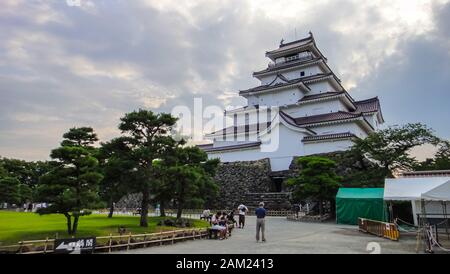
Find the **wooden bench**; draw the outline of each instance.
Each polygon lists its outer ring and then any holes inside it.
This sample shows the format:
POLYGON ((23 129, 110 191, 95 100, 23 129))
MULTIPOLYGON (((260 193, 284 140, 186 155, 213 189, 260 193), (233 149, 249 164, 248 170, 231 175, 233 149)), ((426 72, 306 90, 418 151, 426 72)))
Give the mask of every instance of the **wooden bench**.
MULTIPOLYGON (((216 229, 208 228, 208 235, 209 239, 218 239, 218 235, 220 230, 216 229)), ((234 224, 228 224, 227 229, 228 236, 231 236, 231 233, 234 228, 234 224)))
POLYGON ((208 237, 209 239, 213 239, 213 237, 214 235, 214 239, 218 239, 218 236, 219 230, 217 229, 208 228, 208 237))

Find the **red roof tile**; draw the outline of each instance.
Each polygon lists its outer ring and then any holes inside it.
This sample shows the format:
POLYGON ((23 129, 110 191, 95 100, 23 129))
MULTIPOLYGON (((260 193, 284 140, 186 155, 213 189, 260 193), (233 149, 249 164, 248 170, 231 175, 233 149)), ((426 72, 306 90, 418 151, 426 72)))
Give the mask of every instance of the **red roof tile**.
MULTIPOLYGON (((248 93, 263 91, 272 89, 291 85, 308 81, 317 80, 326 77, 331 76, 335 77, 334 74, 330 73, 326 74, 320 73, 322 74, 318 74, 310 76, 295 79, 286 81, 282 83, 279 83, 272 85, 273 81, 269 84, 263 85, 261 85, 257 87, 245 90, 241 90, 239 94, 248 93)), ((338 80, 337 77, 336 80, 338 80)))
POLYGON ((307 136, 303 138, 303 142, 307 142, 321 140, 340 139, 357 138, 357 136, 350 132, 346 132, 344 133, 326 134, 321 135, 307 136))
POLYGON ((232 134, 234 133, 239 134, 251 132, 259 130, 261 132, 269 128, 271 124, 271 122, 266 122, 268 123, 260 123, 258 129, 258 124, 243 125, 237 126, 232 126, 222 129, 216 131, 209 134, 232 134))
POLYGON ((302 97, 303 98, 298 101, 300 102, 304 102, 313 100, 318 99, 330 97, 343 94, 346 92, 342 91, 340 92, 327 92, 316 94, 309 95, 302 97))
POLYGON ((376 112, 380 110, 380 105, 378 97, 375 97, 370 99, 359 101, 354 102, 354 103, 357 107, 356 113, 357 112, 367 113, 370 112, 376 112))
POLYGON ((246 143, 234 145, 225 146, 208 148, 201 148, 206 152, 210 152, 221 151, 238 149, 251 148, 255 147, 259 147, 261 144, 261 142, 252 142, 250 143, 246 143))
POLYGON ((344 120, 357 118, 362 116, 361 112, 357 114, 348 112, 339 111, 337 112, 332 112, 330 113, 311 116, 302 117, 296 118, 294 119, 297 125, 309 125, 319 123, 327 122, 344 120))
POLYGON ((311 63, 315 63, 323 58, 302 58, 304 59, 300 59, 287 62, 279 64, 276 64, 267 68, 263 70, 259 71, 253 73, 253 76, 255 76, 269 72, 284 69, 301 65, 306 65, 311 63))

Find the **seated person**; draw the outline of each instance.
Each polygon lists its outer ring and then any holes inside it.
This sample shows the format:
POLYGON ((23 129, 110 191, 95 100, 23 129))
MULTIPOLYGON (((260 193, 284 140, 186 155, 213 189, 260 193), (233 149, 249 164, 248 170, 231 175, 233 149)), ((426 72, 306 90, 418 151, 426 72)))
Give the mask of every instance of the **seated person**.
POLYGON ((220 218, 221 214, 222 213, 218 212, 216 214, 212 216, 211 221, 211 223, 214 224, 212 225, 217 224, 218 226, 220 218))
POLYGON ((237 222, 234 218, 234 212, 233 210, 227 215, 228 223, 234 224, 233 225, 234 227, 237 223, 237 222))
POLYGON ((226 239, 227 237, 227 227, 223 225, 224 223, 221 212, 218 212, 217 214, 213 216, 211 221, 212 225, 211 230, 217 230, 219 234, 219 239, 226 239))
POLYGON ((222 212, 219 219, 219 225, 226 226, 228 218, 227 220, 227 214, 226 216, 225 212, 222 212))

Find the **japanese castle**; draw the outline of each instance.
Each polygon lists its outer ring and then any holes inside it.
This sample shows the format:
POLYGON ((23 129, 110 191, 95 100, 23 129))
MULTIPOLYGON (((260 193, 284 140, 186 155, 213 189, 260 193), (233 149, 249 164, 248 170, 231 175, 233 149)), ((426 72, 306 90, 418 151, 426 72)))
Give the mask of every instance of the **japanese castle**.
POLYGON ((266 69, 252 73, 261 82, 259 86, 240 91, 239 95, 247 99, 247 106, 225 111, 225 115, 233 123, 204 136, 213 143, 199 146, 206 151, 210 158, 218 158, 223 162, 252 161, 269 158, 271 171, 287 171, 294 157, 340 151, 349 149, 356 138, 364 138, 371 132, 376 130, 384 122, 378 97, 360 101, 354 100, 342 85, 341 81, 328 66, 327 59, 317 47, 313 34, 311 32, 307 38, 287 43, 281 42, 278 49, 269 51, 265 54, 271 61, 266 69))

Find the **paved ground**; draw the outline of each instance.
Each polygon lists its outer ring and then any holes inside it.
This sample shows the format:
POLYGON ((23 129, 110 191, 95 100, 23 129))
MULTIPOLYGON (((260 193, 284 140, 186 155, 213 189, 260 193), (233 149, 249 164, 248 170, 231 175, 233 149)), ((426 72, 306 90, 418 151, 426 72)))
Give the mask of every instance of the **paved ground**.
POLYGON ((213 254, 277 254, 328 253, 371 253, 367 249, 368 243, 375 242, 379 244, 381 248, 381 253, 415 253, 416 241, 415 237, 402 237, 400 241, 396 242, 359 232, 356 226, 337 225, 332 223, 307 223, 288 221, 283 217, 268 217, 266 221, 266 243, 256 243, 255 236, 255 217, 247 217, 247 226, 243 229, 234 229, 232 237, 226 240, 202 240, 188 241, 171 245, 119 252, 134 254, 138 253, 145 254, 196 254, 200 253, 213 254))

